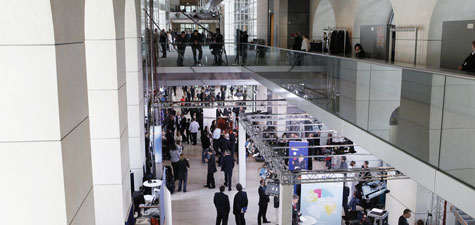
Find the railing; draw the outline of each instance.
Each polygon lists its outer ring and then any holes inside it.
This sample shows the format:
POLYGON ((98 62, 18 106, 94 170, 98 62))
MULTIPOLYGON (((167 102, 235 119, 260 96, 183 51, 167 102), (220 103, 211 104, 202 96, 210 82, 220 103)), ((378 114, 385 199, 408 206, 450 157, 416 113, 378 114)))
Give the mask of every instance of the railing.
POLYGON ((475 75, 454 70, 435 69, 403 64, 391 64, 378 60, 367 60, 303 52, 258 45, 246 45, 226 44, 230 65, 241 65, 280 86, 310 101, 321 108, 358 127, 382 139, 409 154, 474 188, 475 181, 475 75))

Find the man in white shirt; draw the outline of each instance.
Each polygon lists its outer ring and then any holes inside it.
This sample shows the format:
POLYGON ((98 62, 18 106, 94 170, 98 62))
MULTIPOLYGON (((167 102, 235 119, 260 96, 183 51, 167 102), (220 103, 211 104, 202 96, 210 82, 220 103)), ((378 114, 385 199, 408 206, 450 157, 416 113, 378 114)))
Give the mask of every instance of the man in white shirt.
POLYGON ((219 127, 216 127, 214 131, 213 132, 212 136, 213 144, 213 148, 216 153, 216 156, 218 157, 218 161, 219 163, 221 159, 221 155, 219 150, 218 149, 218 141, 220 138, 222 131, 219 127))
POLYGON ((222 132, 220 128, 216 127, 214 131, 213 132, 212 136, 213 142, 213 147, 215 147, 214 144, 215 139, 216 141, 220 138, 221 134, 221 132, 222 132))
POLYGON ((191 145, 196 145, 197 141, 197 133, 199 132, 199 128, 200 128, 198 121, 197 123, 195 118, 193 118, 191 123, 189 127, 190 135, 191 133, 192 142, 193 144, 191 145))

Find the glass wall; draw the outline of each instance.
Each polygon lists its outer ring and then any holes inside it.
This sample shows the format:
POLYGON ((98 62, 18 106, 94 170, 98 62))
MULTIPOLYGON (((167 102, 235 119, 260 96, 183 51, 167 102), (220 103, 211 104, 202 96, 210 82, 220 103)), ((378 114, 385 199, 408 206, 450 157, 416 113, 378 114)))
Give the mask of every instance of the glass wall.
POLYGON ((225 10, 224 14, 225 26, 225 42, 235 42, 236 29, 242 30, 247 32, 249 36, 249 41, 257 37, 257 33, 256 29, 257 25, 257 0, 225 0, 224 2, 225 10))

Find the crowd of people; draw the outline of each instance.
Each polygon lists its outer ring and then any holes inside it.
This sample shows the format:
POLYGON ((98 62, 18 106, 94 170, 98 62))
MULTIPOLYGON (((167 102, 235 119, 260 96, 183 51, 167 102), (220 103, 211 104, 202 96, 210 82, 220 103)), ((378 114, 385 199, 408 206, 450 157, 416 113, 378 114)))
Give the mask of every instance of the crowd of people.
POLYGON ((162 53, 161 58, 167 58, 167 51, 171 51, 176 50, 178 54, 177 61, 177 66, 184 66, 183 62, 187 46, 190 46, 193 54, 194 65, 200 65, 203 55, 203 46, 208 45, 214 57, 214 65, 223 65, 223 60, 224 38, 218 27, 214 33, 208 33, 208 37, 205 32, 201 33, 197 30, 190 32, 181 31, 179 33, 171 30, 167 31, 163 30, 159 31, 156 28, 152 33, 147 27, 146 32, 150 34, 145 36, 147 37, 146 43, 150 43, 150 37, 152 37, 153 47, 156 56, 158 57, 160 48, 162 53))

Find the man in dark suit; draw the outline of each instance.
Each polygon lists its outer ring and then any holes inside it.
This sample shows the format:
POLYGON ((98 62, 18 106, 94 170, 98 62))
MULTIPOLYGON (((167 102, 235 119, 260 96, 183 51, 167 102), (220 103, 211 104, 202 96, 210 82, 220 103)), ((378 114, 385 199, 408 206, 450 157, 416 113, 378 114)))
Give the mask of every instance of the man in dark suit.
POLYGON ((221 161, 221 170, 224 171, 225 175, 225 181, 224 185, 227 186, 228 186, 228 191, 231 191, 232 172, 234 167, 234 160, 232 156, 231 157, 230 152, 231 151, 227 150, 225 151, 225 155, 221 161))
MULTIPOLYGON (((229 139, 229 135, 227 134, 222 134, 218 140, 218 147, 221 154, 221 155, 225 155, 224 154, 226 150, 231 150, 230 145, 230 143, 228 139, 225 138, 228 137, 229 139)), ((232 157, 232 154, 231 155, 232 157)))
POLYGON ((220 192, 216 193, 215 194, 214 198, 214 202, 217 212, 216 225, 227 225, 229 212, 230 212, 230 206, 229 199, 227 195, 223 193, 225 189, 225 187, 224 186, 220 186, 220 192))
POLYGON ((203 187, 207 187, 210 189, 216 188, 215 187, 214 173, 217 172, 215 155, 211 149, 208 149, 208 152, 209 158, 207 159, 206 160, 208 164, 207 180, 207 184, 203 187))
POLYGON ((235 130, 233 130, 233 131, 230 135, 229 141, 231 153, 232 157, 233 155, 233 158, 236 151, 237 147, 237 138, 236 140, 237 135, 237 131, 235 130))
POLYGON ((301 215, 298 209, 297 204, 299 201, 299 196, 297 195, 293 195, 292 206, 292 225, 298 225, 300 222, 300 215, 301 215))
POLYGON ((462 65, 458 67, 458 70, 466 71, 471 72, 475 72, 475 41, 473 41, 472 44, 472 53, 467 57, 462 65))
POLYGON ((259 199, 258 206, 259 204, 258 219, 258 225, 261 225, 261 217, 263 222, 264 223, 269 223, 271 222, 267 220, 266 215, 268 204, 270 200, 269 196, 265 194, 266 187, 265 180, 263 179, 260 180, 260 185, 258 189, 259 199))
POLYGON ((407 218, 408 220, 411 216, 411 210, 407 209, 406 208, 403 212, 403 215, 400 216, 398 221, 398 225, 408 225, 408 223, 407 218))
POLYGON ((242 190, 242 186, 239 182, 236 186, 236 188, 238 191, 234 197, 233 206, 233 213, 235 216, 236 225, 245 225, 245 217, 244 217, 247 210, 248 202, 247 193, 243 191, 242 190))

